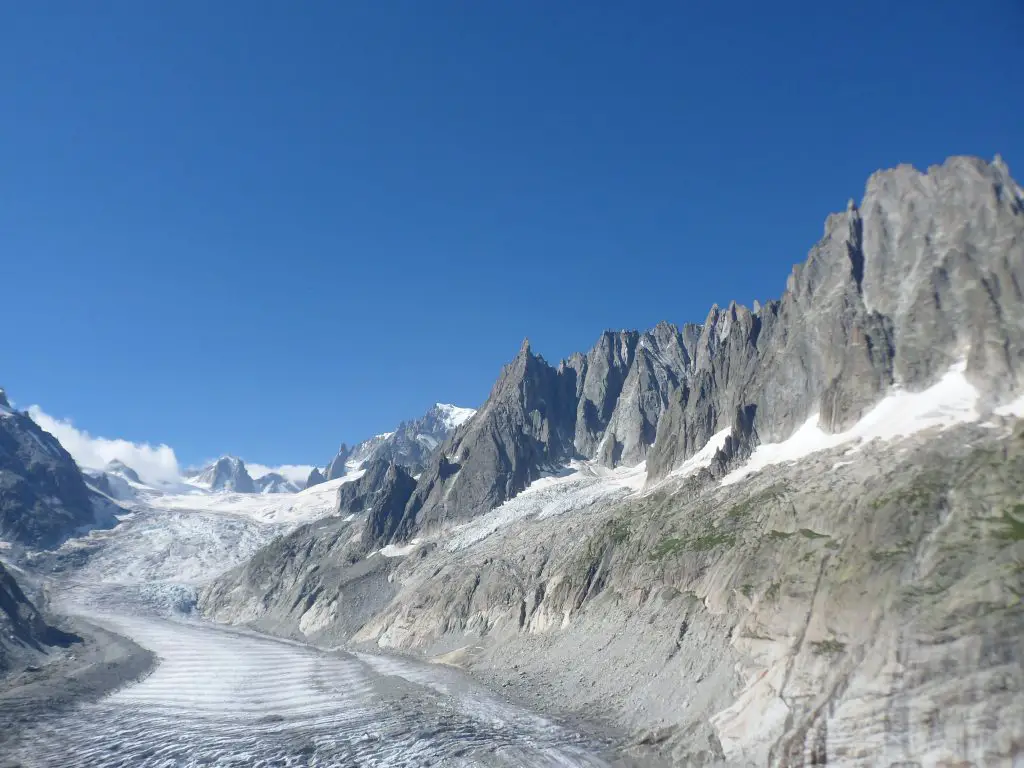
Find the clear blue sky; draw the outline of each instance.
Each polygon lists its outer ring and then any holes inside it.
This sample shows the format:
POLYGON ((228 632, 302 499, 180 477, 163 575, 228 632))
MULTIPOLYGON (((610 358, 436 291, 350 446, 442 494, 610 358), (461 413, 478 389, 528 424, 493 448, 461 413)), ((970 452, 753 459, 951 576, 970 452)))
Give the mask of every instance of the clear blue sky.
POLYGON ((327 461, 338 445, 390 427, 438 400, 478 405, 525 335, 551 361, 591 345, 602 329, 702 320, 711 304, 777 297, 791 268, 819 237, 826 214, 861 196, 868 174, 903 161, 924 167, 952 154, 1002 155, 1024 177, 1024 6, 1020 0, 862 0, 856 3, 510 2, 148 2, 8 2, 0 14, 3 111, 0 120, 0 382, 22 406, 33 402, 95 434, 171 444, 185 464, 227 451, 267 463, 327 461))

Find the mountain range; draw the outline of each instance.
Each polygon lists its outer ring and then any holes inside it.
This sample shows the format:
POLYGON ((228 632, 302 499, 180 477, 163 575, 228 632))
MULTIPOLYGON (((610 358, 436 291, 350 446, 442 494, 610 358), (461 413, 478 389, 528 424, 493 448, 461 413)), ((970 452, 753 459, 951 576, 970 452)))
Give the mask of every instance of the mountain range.
MULTIPOLYGON (((465 669, 517 696, 562 712, 601 719, 630 735, 630 747, 677 765, 1008 764, 1024 755, 1023 574, 1024 491, 1024 194, 1001 160, 955 157, 922 173, 906 165, 871 175, 862 199, 827 217, 821 238, 791 271, 781 297, 763 304, 712 306, 702 323, 604 331, 591 348, 550 363, 526 339, 503 368, 479 411, 437 403, 424 416, 338 452, 324 469, 313 469, 301 494, 294 479, 269 471, 254 480, 242 459, 226 456, 191 474, 180 499, 278 494, 282 505, 320 491, 334 500, 328 515, 301 521, 260 542, 239 564, 195 586, 195 605, 206 617, 310 643, 394 650, 465 669)), ((0 538, 33 548, 52 548, 106 518, 141 482, 131 468, 119 463, 83 476, 66 450, 0 395, 0 538)), ((45 629, 20 599, 17 613, 42 633, 45 629)))
MULTIPOLYGON (((252 493, 294 493, 322 482, 336 479, 360 470, 366 463, 376 460, 395 462, 414 472, 420 471, 437 449, 457 428, 471 418, 476 410, 437 402, 421 418, 401 422, 394 431, 380 434, 349 447, 343 443, 338 453, 323 470, 313 467, 303 483, 270 468, 258 466, 259 472, 253 472, 242 459, 226 455, 204 466, 186 470, 184 474, 188 482, 195 487, 215 492, 252 493)), ((105 471, 121 474, 122 463, 118 462, 105 471)), ((133 481, 140 482, 136 473, 133 481)), ((293 476, 297 467, 291 467, 293 476)))
POLYGON ((923 390, 960 362, 967 380, 979 390, 983 410, 1020 390, 1024 352, 1024 300, 1019 265, 1021 193, 1000 158, 990 164, 975 158, 955 158, 923 174, 905 165, 870 178, 862 201, 828 217, 821 240, 791 273, 782 298, 749 308, 733 303, 724 308, 712 306, 703 324, 672 325, 665 322, 648 331, 605 331, 592 348, 553 365, 534 352, 527 340, 500 374, 485 404, 431 457, 377 448, 398 444, 393 434, 379 436, 351 450, 344 446, 325 474, 336 478, 374 454, 409 468, 420 477, 404 505, 390 501, 393 519, 381 546, 484 513, 519 493, 543 474, 572 460, 587 460, 608 468, 646 463, 648 483, 661 479, 706 447, 714 435, 725 433, 714 456, 719 473, 748 457, 758 444, 782 441, 806 423, 833 435, 851 427, 893 389, 923 390))

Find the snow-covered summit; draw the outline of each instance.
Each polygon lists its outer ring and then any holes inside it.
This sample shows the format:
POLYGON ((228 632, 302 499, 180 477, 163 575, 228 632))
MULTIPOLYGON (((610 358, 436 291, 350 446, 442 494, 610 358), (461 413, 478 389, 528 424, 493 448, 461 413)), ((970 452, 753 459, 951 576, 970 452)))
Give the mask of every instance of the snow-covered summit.
POLYGON ((252 477, 249 475, 243 460, 232 456, 223 456, 203 469, 190 480, 193 485, 213 491, 229 491, 241 493, 255 493, 256 489, 252 477))
POLYGON ((475 409, 437 402, 420 418, 403 422, 393 431, 376 435, 351 447, 343 444, 338 453, 328 466, 326 472, 327 479, 336 479, 361 468, 372 460, 381 459, 402 465, 414 473, 421 469, 441 444, 459 427, 476 413, 475 409))
POLYGON ((432 410, 438 414, 439 418, 447 427, 450 431, 456 429, 475 415, 477 409, 456 406, 451 404, 441 403, 436 403, 432 410))
POLYGON ((254 484, 258 492, 263 494, 276 493, 295 493, 301 490, 302 486, 295 483, 277 472, 269 472, 260 476, 254 480, 254 484))

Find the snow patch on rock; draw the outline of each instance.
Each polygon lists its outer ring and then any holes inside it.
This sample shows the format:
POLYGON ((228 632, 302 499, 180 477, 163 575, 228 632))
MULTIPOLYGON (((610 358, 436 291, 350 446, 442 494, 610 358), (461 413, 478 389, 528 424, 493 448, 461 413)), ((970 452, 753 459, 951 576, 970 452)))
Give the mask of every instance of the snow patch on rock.
POLYGON ((436 408, 442 412, 442 417, 448 429, 452 430, 460 426, 475 415, 477 409, 460 407, 454 405, 442 403, 436 403, 436 408))
POLYGON ((977 421, 980 417, 978 409, 979 393, 964 375, 967 363, 961 362, 952 367, 936 384, 920 392, 912 392, 896 389, 883 399, 848 431, 832 434, 824 431, 819 425, 819 414, 815 413, 784 442, 758 445, 747 463, 728 474, 722 481, 723 486, 735 483, 771 465, 799 460, 814 453, 847 444, 858 444, 877 439, 888 441, 911 435, 930 428, 946 428, 961 423, 977 421))
POLYGON ((689 476, 695 472, 710 465, 717 453, 724 448, 726 441, 733 429, 729 427, 713 435, 702 449, 685 461, 668 475, 668 478, 677 478, 689 476))
POLYGON ((571 512, 588 506, 596 502, 621 499, 639 492, 646 483, 646 465, 609 469, 592 462, 571 462, 566 468, 542 477, 532 483, 521 493, 487 513, 451 529, 444 547, 452 552, 467 548, 518 520, 531 517, 542 519, 571 512))

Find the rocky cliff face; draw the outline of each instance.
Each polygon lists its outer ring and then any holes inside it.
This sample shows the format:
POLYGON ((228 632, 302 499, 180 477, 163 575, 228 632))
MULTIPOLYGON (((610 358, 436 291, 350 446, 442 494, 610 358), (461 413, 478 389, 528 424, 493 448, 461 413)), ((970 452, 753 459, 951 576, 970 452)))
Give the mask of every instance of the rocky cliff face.
POLYGON ((748 412, 760 442, 777 442, 817 412, 823 428, 838 432, 851 425, 892 385, 917 390, 933 382, 955 362, 965 359, 967 375, 992 402, 1020 387, 1024 347, 1024 206, 1020 191, 999 159, 991 164, 972 158, 955 158, 923 175, 907 166, 873 175, 861 204, 828 218, 824 235, 805 263, 794 268, 783 298, 754 312, 732 305, 724 313, 715 307, 703 327, 693 373, 672 401, 665 426, 648 462, 652 477, 660 477, 695 451, 691 435, 733 426, 733 413, 748 412))
POLYGON ((309 488, 319 484, 325 482, 326 478, 322 472, 317 468, 315 468, 310 471, 306 482, 305 487, 309 488))
POLYGON ((342 477, 347 473, 349 469, 347 465, 351 455, 352 449, 348 447, 346 443, 342 443, 337 454, 327 466, 324 475, 325 480, 333 480, 342 477))
POLYGON ((77 465, 56 439, 36 425, 27 414, 13 410, 0 389, 0 538, 34 547, 53 547, 77 531, 97 525, 96 514, 87 488, 77 465))
POLYGON ((393 526, 397 536, 408 538, 416 531, 488 510, 522 490, 546 468, 554 468, 572 454, 573 428, 570 412, 576 384, 574 370, 556 370, 532 352, 528 341, 524 341, 518 355, 501 373, 484 407, 443 446, 424 472, 399 522, 393 526))

